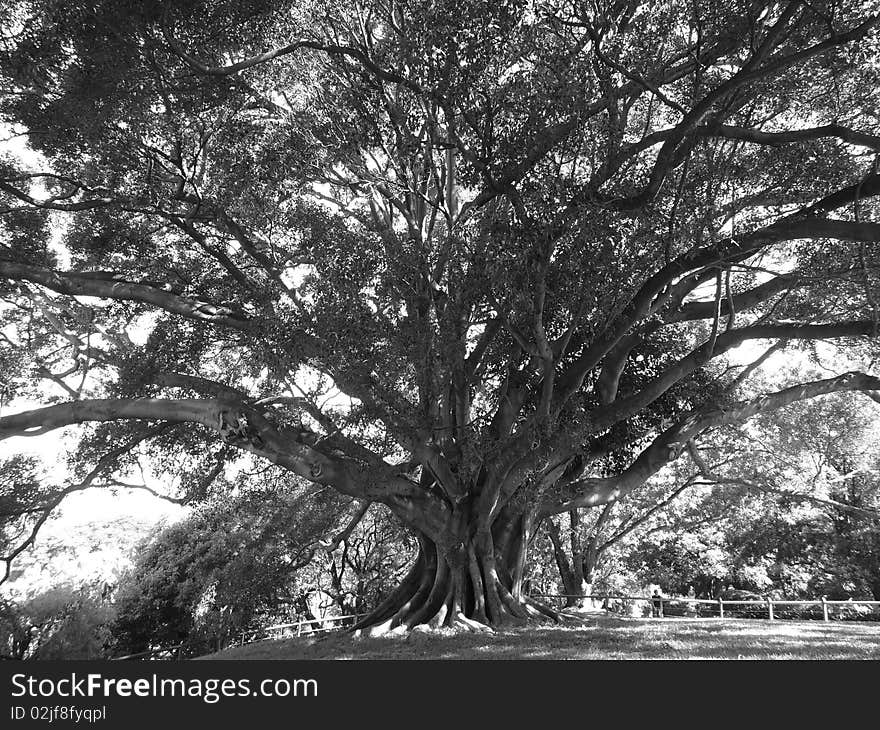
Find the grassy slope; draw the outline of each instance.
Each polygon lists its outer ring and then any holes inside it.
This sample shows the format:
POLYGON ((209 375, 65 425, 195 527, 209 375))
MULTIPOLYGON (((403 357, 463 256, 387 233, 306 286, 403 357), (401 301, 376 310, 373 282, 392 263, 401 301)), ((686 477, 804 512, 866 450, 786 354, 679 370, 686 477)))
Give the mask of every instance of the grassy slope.
POLYGON ((634 659, 880 659, 880 624, 792 622, 739 619, 636 619, 596 616, 575 624, 511 630, 494 634, 463 634, 415 633, 403 638, 353 638, 345 634, 333 634, 320 639, 307 638, 260 642, 211 655, 207 659, 634 659))

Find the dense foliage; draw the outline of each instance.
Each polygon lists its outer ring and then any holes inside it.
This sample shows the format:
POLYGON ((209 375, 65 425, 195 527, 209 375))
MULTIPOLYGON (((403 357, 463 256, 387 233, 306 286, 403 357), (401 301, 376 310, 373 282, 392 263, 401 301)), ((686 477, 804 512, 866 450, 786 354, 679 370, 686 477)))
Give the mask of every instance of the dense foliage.
POLYGON ((214 498, 185 519, 158 530, 141 548, 131 569, 123 575, 115 592, 114 651, 117 655, 133 654, 161 647, 184 645, 183 655, 197 655, 224 647, 266 626, 329 615, 350 615, 376 604, 399 580, 410 554, 405 533, 377 508, 368 515, 352 514, 347 501, 332 493, 316 494, 315 488, 285 489, 285 484, 266 485, 246 491, 232 499, 214 498))
POLYGON ((2 410, 0 438, 89 423, 73 462, 76 482, 22 510, 32 479, 2 493, 8 520, 25 535, 67 490, 142 479, 144 458, 155 465, 141 488, 167 481, 179 502, 201 502, 243 463, 264 465, 273 480, 285 472, 358 501, 355 511, 380 502, 410 531, 419 548, 411 570, 363 623, 377 633, 428 623, 472 630, 554 613, 523 594, 530 539, 541 520, 576 509, 602 507, 641 490, 658 471, 681 457, 702 469, 699 441, 715 430, 830 393, 876 391, 878 249, 880 20, 874 0, 732 0, 722 3, 693 0, 539 0, 404 2, 1 0, 0 116, 19 146, 0 160, 0 324, 5 397, 41 401, 40 409, 2 410), (825 340, 840 343, 853 364, 763 393, 748 390, 757 368, 728 358, 741 345, 795 352, 825 340))

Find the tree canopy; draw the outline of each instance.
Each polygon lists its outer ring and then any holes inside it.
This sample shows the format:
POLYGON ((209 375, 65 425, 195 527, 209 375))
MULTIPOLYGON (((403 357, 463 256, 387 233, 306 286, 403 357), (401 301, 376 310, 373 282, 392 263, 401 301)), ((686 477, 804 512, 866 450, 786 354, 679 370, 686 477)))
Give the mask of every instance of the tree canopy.
POLYGON ((619 500, 684 453, 698 461, 697 439, 800 401, 847 390, 877 395, 880 170, 880 16, 874 0, 735 0, 449 1, 145 2, 2 0, 0 115, 26 151, 0 160, 0 283, 4 398, 41 399, 43 406, 0 415, 0 438, 86 424, 74 461, 80 485, 130 476, 145 448, 187 501, 199 499, 244 452, 290 479, 322 484, 361 504, 383 503, 417 536, 420 555, 402 584, 363 623, 376 632, 428 623, 474 629, 551 613, 521 590, 529 537, 547 516, 619 500), (846 350, 854 368, 754 396, 744 388, 768 352, 809 347, 830 340, 846 350), (753 350, 753 364, 734 366, 728 355, 753 350))

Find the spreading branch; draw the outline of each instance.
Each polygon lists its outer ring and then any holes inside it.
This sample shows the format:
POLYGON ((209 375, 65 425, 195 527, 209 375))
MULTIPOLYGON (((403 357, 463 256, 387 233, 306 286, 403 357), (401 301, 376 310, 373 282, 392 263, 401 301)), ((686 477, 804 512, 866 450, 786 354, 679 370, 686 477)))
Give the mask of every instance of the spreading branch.
POLYGON ((780 409, 795 402, 833 393, 849 391, 880 391, 880 378, 861 372, 850 372, 832 378, 805 383, 749 400, 732 403, 728 406, 704 412, 700 410, 681 420, 660 434, 636 459, 627 469, 616 476, 576 479, 550 492, 542 505, 541 514, 548 515, 579 507, 590 507, 614 501, 640 486, 667 464, 677 459, 690 441, 711 428, 742 422, 756 415, 780 409))

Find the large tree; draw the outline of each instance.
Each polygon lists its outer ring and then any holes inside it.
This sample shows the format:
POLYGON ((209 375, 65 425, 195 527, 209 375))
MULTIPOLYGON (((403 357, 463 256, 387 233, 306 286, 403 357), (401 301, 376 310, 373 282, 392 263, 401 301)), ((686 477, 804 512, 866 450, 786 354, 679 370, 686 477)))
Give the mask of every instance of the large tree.
POLYGON ((844 343, 864 354, 876 349, 879 222, 878 14, 874 0, 731 0, 457 1, 395 0, 112 2, 108 0, 4 0, 2 114, 33 152, 4 160, 0 177, 5 230, 0 256, 8 390, 12 396, 57 391, 55 403, 0 417, 0 438, 96 422, 76 462, 84 474, 127 468, 126 453, 147 441, 195 474, 214 472, 212 445, 223 442, 222 461, 242 452, 363 502, 384 502, 418 537, 419 555, 400 587, 363 623, 378 632, 426 623, 477 629, 552 612, 526 598, 521 587, 529 537, 539 520, 571 509, 607 504, 641 485, 705 430, 834 391, 880 389, 871 370, 841 373, 742 401, 731 395, 752 369, 728 367, 725 353, 749 342, 794 347, 824 339, 844 343))

